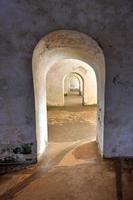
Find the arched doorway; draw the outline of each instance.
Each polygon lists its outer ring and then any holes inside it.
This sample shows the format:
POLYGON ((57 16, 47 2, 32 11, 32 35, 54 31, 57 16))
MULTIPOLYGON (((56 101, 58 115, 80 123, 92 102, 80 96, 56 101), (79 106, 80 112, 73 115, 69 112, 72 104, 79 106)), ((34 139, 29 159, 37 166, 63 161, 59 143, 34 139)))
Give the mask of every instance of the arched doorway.
POLYGON ((46 147, 48 139, 47 122, 46 96, 46 79, 47 73, 53 65, 60 62, 65 59, 74 59, 79 60, 91 66, 95 72, 97 80, 97 93, 98 103, 97 101, 98 108, 97 129, 97 133, 98 145, 102 156, 103 154, 104 122, 104 98, 105 76, 105 64, 103 52, 96 42, 90 37, 82 33, 76 31, 64 30, 56 31, 49 34, 40 40, 34 50, 32 64, 33 62, 33 78, 34 86, 35 104, 36 126, 37 150, 37 160, 41 159, 46 147))
POLYGON ((74 92, 78 94, 80 93, 80 82, 79 77, 72 75, 72 76, 69 81, 69 86, 70 92, 74 92))
POLYGON ((65 76, 64 79, 64 105, 68 105, 70 100, 70 97, 69 99, 70 95, 72 97, 77 97, 77 103, 84 105, 84 80, 82 76, 74 72, 71 72, 71 73, 65 76))
POLYGON ((93 68, 86 63, 82 61, 75 59, 64 59, 56 63, 48 70, 46 78, 47 101, 47 104, 50 106, 63 106, 64 104, 64 84, 67 85, 69 85, 69 76, 70 74, 70 79, 73 74, 79 78, 80 76, 80 81, 84 83, 83 101, 82 102, 83 105, 92 105, 97 104, 97 84, 95 70, 94 72, 93 68), (66 81, 67 83, 63 82, 66 81))

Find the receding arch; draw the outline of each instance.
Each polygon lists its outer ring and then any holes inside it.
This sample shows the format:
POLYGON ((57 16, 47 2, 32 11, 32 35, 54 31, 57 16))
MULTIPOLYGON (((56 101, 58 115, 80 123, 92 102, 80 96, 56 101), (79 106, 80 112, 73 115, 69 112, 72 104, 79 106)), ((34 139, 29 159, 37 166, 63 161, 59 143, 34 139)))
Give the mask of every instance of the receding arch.
POLYGON ((48 70, 46 78, 47 98, 47 102, 48 106, 63 106, 64 104, 64 85, 63 87, 64 81, 64 77, 69 74, 72 73, 78 74, 82 77, 84 84, 84 94, 83 105, 92 105, 97 104, 97 85, 96 76, 95 72, 91 66, 84 62, 79 60, 73 59, 64 59, 56 63, 48 70))
MULTIPOLYGON (((70 83, 70 81, 72 77, 76 77, 78 79, 79 83, 79 95, 82 96, 82 103, 84 106, 84 80, 81 74, 80 74, 76 72, 71 72, 63 77, 63 91, 64 89, 63 93, 65 97, 66 96, 68 95, 70 91, 68 87, 68 83, 69 85, 70 83), (66 83, 67 85, 65 85, 66 83), (66 88, 64 87, 66 86, 66 88)), ((64 99, 63 97, 63 101, 65 102, 64 99)), ((65 105, 65 103, 63 104, 65 105)))
POLYGON ((59 62, 64 59, 74 59, 82 61, 90 65, 94 70, 96 74, 97 81, 98 111, 97 127, 98 137, 98 143, 100 150, 102 156, 104 152, 103 146, 104 130, 104 99, 105 77, 105 62, 103 53, 101 49, 96 42, 92 38, 85 34, 77 31, 63 30, 59 30, 61 31, 56 31, 49 34, 41 39, 36 46, 33 53, 32 63, 33 77, 34 86, 35 104, 36 128, 37 150, 37 159, 39 160, 43 154, 45 150, 47 143, 48 139, 47 128, 47 121, 46 98, 46 76, 48 71, 54 64, 59 62))
POLYGON ((80 80, 78 76, 75 76, 74 74, 70 77, 69 82, 69 86, 70 90, 73 90, 78 89, 79 92, 80 86, 80 80))
POLYGON ((81 76, 76 73, 73 73, 73 72, 69 74, 65 77, 64 82, 64 90, 65 88, 65 80, 68 79, 66 82, 66 91, 64 91, 64 94, 67 94, 69 91, 69 85, 71 81, 71 79, 76 78, 78 81, 78 83, 79 95, 81 95, 83 90, 83 81, 81 77, 81 76))
MULTIPOLYGON (((77 77, 79 81, 79 95, 82 96, 83 96, 84 85, 84 81, 82 76, 80 74, 76 73, 72 73, 74 77, 75 75, 76 79, 77 77)), ((84 100, 83 101, 84 103, 84 100)))

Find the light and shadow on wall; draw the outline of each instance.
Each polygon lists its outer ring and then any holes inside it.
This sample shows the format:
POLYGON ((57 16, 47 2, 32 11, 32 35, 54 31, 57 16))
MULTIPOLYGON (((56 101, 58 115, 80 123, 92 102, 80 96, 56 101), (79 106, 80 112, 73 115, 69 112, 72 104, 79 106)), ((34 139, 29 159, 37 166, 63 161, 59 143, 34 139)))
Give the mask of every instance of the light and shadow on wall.
MULTIPOLYGON (((45 151, 45 149, 50 138, 48 138, 47 119, 47 104, 50 106, 64 106, 64 93, 65 89, 64 84, 66 76, 71 73, 74 73, 80 76, 83 82, 82 87, 82 104, 85 105, 93 105, 97 103, 97 131, 97 140, 101 155, 103 155, 104 129, 104 96, 105 74, 105 67, 104 56, 101 49, 95 41, 90 37, 82 33, 75 31, 65 30, 61 30, 49 34, 40 40, 35 49, 33 53, 33 61, 32 59, 33 67, 33 77, 34 87, 35 103, 36 125, 37 152, 37 157, 39 161, 41 159, 45 151)), ((59 112, 56 116, 56 120, 60 116, 59 112)))

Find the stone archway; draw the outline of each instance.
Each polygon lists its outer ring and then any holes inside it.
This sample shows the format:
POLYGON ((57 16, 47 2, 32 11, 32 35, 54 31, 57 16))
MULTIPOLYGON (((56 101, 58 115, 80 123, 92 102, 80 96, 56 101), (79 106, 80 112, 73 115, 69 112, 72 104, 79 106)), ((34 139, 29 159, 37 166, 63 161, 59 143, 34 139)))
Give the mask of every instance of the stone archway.
POLYGON ((59 30, 61 31, 56 31, 49 34, 41 39, 35 48, 33 54, 32 64, 34 88, 35 102, 36 127, 37 151, 37 159, 40 160, 45 150, 47 143, 48 139, 47 122, 46 96, 46 77, 47 73, 52 66, 57 63, 64 59, 74 59, 79 60, 88 64, 94 69, 96 75, 97 81, 98 112, 97 125, 97 131, 98 145, 102 156, 104 152, 103 146, 104 134, 104 98, 105 76, 105 64, 103 52, 96 42, 92 38, 87 35, 80 32, 67 30, 59 30))
POLYGON ((47 98, 47 104, 50 106, 63 106, 64 104, 64 77, 71 73, 75 73, 81 76, 84 83, 84 93, 83 104, 86 105, 92 105, 97 104, 97 88, 96 77, 95 72, 92 67, 85 63, 79 60, 73 59, 64 59, 54 64, 50 69, 47 74, 46 80, 47 98))
POLYGON ((78 85, 79 89, 78 87, 79 91, 78 90, 80 97, 82 95, 83 91, 83 78, 81 77, 82 76, 74 72, 73 72, 71 73, 70 73, 64 77, 64 82, 63 80, 64 84, 64 97, 66 94, 66 97, 69 92, 70 92, 70 88, 69 85, 70 87, 70 82, 73 77, 75 77, 78 81, 78 85))
MULTIPOLYGON (((63 94, 64 92, 63 101, 64 105, 66 105, 65 103, 65 99, 69 99, 66 97, 77 95, 81 97, 81 105, 84 105, 84 79, 82 75, 76 72, 70 72, 69 74, 65 75, 62 82, 63 82, 63 94), (78 83, 78 91, 77 88, 74 92, 74 89, 72 92, 70 84, 72 79, 75 78, 76 78, 78 83)), ((76 103, 75 101, 74 104, 76 103)))

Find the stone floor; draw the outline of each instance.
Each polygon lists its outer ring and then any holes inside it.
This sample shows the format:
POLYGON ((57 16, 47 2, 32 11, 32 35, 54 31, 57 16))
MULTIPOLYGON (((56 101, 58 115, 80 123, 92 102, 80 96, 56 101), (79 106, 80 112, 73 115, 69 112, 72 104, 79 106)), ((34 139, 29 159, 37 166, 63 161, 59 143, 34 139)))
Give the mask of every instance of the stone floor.
POLYGON ((0 200, 73 200, 133 200, 133 175, 132 160, 105 160, 100 157, 95 139, 96 137, 96 106, 92 106, 82 107, 82 97, 75 95, 74 96, 70 95, 65 98, 65 107, 58 107, 48 108, 48 117, 49 141, 44 160, 38 164, 19 171, 6 174, 0 177, 0 200))

